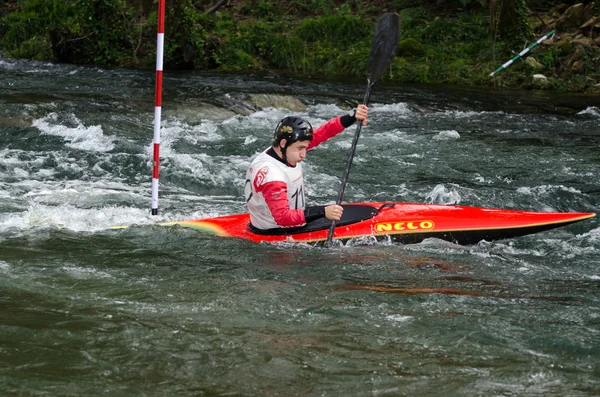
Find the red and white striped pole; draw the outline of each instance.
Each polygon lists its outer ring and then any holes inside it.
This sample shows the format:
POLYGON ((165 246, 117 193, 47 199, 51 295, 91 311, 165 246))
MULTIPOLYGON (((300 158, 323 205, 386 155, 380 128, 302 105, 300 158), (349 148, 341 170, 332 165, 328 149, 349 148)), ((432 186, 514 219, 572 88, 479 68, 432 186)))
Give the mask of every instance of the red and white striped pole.
POLYGON ((154 151, 153 158, 152 187, 152 200, 151 207, 152 215, 158 215, 158 193, 159 165, 160 159, 159 155, 160 143, 160 131, 161 117, 162 95, 163 63, 164 45, 164 33, 165 11, 165 0, 159 0, 158 21, 157 46, 156 65, 155 105, 154 120, 154 128, 153 147, 154 151))

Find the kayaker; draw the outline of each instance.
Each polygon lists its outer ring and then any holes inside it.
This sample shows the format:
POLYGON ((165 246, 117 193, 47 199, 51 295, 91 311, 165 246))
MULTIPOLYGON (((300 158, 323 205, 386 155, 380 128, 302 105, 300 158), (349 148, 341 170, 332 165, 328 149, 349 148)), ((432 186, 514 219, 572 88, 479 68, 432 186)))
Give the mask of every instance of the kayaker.
POLYGON ((298 227, 322 217, 332 220, 340 221, 344 208, 340 205, 314 206, 305 206, 304 184, 301 161, 305 159, 307 151, 337 135, 357 121, 367 124, 368 107, 361 103, 351 113, 333 118, 313 131, 312 127, 308 121, 297 117, 286 117, 280 121, 275 130, 272 146, 261 153, 253 160, 247 172, 245 186, 245 197, 250 215, 250 227, 259 231, 281 228, 298 227))

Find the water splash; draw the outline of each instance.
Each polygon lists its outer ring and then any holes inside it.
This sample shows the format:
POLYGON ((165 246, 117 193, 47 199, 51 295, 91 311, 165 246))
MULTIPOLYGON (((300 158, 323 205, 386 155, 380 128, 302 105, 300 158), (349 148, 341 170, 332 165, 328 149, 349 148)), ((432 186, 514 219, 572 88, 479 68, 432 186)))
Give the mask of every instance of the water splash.
POLYGON ((53 112, 42 118, 33 121, 32 126, 38 128, 43 134, 57 136, 64 138, 68 142, 67 146, 75 149, 98 152, 107 152, 114 149, 114 137, 104 136, 102 127, 98 125, 87 127, 73 114, 69 115, 68 122, 76 124, 75 128, 64 125, 64 121, 59 120, 59 115, 53 112))

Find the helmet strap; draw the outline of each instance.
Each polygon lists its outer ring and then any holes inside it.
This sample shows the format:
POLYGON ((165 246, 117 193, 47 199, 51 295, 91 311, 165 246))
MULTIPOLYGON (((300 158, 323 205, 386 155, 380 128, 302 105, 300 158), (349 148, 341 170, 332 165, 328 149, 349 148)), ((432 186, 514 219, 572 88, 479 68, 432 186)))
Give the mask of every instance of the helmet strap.
POLYGON ((286 151, 288 146, 288 141, 286 141, 286 143, 283 147, 279 146, 280 149, 282 154, 282 158, 283 162, 287 165, 288 164, 287 160, 286 151))

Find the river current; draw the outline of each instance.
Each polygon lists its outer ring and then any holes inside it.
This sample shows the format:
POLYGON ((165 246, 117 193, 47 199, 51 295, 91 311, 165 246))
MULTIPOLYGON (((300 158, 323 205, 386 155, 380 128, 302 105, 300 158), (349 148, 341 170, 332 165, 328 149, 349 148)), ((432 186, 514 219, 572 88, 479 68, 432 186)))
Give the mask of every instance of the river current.
MULTIPOLYGON (((150 215, 154 72, 106 69, 0 59, 0 394, 4 396, 128 395, 145 396, 594 396, 600 395, 600 220, 596 218, 558 229, 514 239, 460 246, 433 239, 412 246, 358 239, 335 249, 301 244, 258 244, 208 235, 189 229, 151 226, 160 221, 193 219, 244 212, 243 183, 250 160, 269 145, 276 122, 289 114, 305 117, 315 126, 348 110, 347 102, 361 101, 367 81, 330 81, 279 76, 231 75, 165 72, 163 104, 159 216, 150 215), (288 111, 286 98, 298 100, 307 107, 288 111), (257 97, 272 101, 259 107, 257 97), (131 225, 126 229, 108 229, 115 225, 131 225)), ((395 85, 384 81, 377 84, 371 97, 369 123, 362 131, 345 195, 345 201, 402 201, 546 211, 600 212, 600 98, 533 92, 395 85)), ((310 152, 304 166, 308 201, 312 204, 332 203, 336 199, 354 129, 350 130, 310 152)))

